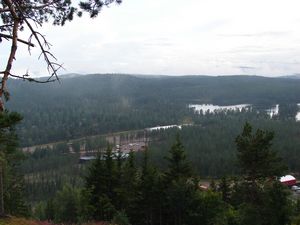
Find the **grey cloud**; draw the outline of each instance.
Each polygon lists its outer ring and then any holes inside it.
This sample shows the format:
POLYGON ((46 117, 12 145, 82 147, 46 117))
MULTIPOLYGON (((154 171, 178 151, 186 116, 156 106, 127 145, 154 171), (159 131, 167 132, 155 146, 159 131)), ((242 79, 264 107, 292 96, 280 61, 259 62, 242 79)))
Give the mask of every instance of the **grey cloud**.
POLYGON ((256 70, 261 68, 250 66, 237 66, 239 67, 235 67, 237 68, 241 70, 241 71, 245 73, 250 73, 248 72, 252 73, 256 71, 258 71, 256 70))
POLYGON ((244 70, 250 70, 257 69, 257 67, 247 66, 238 66, 237 68, 244 70))

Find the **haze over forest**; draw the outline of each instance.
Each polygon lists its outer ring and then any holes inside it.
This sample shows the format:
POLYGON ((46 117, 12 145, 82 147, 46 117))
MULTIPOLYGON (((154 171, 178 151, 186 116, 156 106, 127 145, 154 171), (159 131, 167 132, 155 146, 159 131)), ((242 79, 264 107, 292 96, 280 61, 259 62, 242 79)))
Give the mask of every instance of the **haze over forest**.
POLYGON ((162 76, 110 75, 93 74, 95 75, 72 75, 62 76, 61 83, 37 84, 28 83, 18 80, 10 80, 10 85, 13 101, 8 102, 8 107, 21 113, 25 117, 19 129, 22 144, 26 146, 82 137, 89 135, 136 129, 142 129, 159 125, 181 124, 186 120, 192 123, 200 117, 187 107, 191 104, 211 104, 220 105, 253 104, 254 108, 261 108, 265 110, 277 104, 287 105, 300 103, 300 79, 282 78, 270 78, 254 76, 222 76, 218 77, 200 76, 162 76))

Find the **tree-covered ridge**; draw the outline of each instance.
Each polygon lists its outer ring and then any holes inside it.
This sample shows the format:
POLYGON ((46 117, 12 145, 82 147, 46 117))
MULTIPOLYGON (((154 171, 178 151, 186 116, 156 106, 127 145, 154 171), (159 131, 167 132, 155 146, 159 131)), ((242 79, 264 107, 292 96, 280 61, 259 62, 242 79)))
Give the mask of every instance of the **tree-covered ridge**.
POLYGON ((222 77, 190 76, 175 77, 169 76, 159 76, 99 75, 90 75, 61 78, 61 83, 37 84, 31 84, 18 80, 10 80, 9 84, 14 101, 9 102, 8 108, 18 111, 25 116, 19 131, 22 145, 26 146, 93 135, 125 130, 138 129, 160 125, 178 124, 197 121, 198 116, 186 106, 191 103, 197 104, 210 103, 222 105, 248 103, 265 109, 274 104, 295 104, 300 102, 300 80, 277 78, 270 78, 250 76, 227 76, 222 77))

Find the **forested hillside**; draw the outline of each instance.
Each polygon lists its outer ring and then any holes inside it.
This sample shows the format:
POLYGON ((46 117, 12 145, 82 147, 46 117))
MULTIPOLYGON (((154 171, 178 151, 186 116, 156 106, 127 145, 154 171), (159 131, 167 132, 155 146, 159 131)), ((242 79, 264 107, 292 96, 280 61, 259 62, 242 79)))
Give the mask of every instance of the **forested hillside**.
MULTIPOLYGON (((299 221, 299 201, 274 178, 289 172, 298 177, 300 168, 300 154, 298 150, 300 146, 300 124, 295 117, 299 111, 300 95, 300 80, 243 76, 231 77, 219 77, 189 76, 185 77, 110 75, 62 76, 61 83, 31 84, 22 81, 10 80, 10 84, 13 101, 9 101, 9 108, 20 112, 24 117, 23 121, 16 126, 23 146, 56 141, 60 142, 43 148, 38 146, 33 153, 25 153, 25 160, 19 165, 14 165, 19 174, 25 175, 22 183, 17 190, 6 189, 18 193, 24 192, 24 198, 20 197, 18 202, 13 199, 5 199, 7 206, 18 203, 14 211, 10 211, 15 215, 29 215, 38 219, 54 222, 75 223, 83 223, 87 221, 110 221, 117 224, 181 224, 220 224, 253 225, 252 218, 257 218, 256 224, 288 224, 292 221, 299 221), (189 108, 189 104, 216 104, 220 105, 249 104, 249 107, 238 110, 221 110, 209 113, 189 108), (122 156, 119 144, 115 139, 125 140, 130 147, 135 144, 128 136, 145 139, 143 151, 130 151, 127 158, 122 156), (183 125, 167 129, 144 129, 158 125, 175 125, 183 125), (80 163, 79 158, 91 154, 96 157, 90 162, 80 163), (265 152, 255 159, 248 162, 249 156, 256 155, 260 152, 265 152), (271 115, 269 108, 276 106, 271 115), (248 198, 248 192, 256 198, 248 198), (271 207, 278 201, 277 207, 271 207), (107 145, 109 138, 111 145, 107 145)), ((8 181, 4 186, 14 185, 8 181)))
POLYGON ((18 131, 23 146, 45 143, 82 137, 89 135, 144 128, 159 125, 190 123, 195 122, 199 116, 186 106, 191 103, 196 104, 210 103, 224 105, 247 103, 259 107, 267 108, 274 104, 291 103, 295 104, 300 102, 300 80, 277 78, 270 78, 251 76, 228 76, 224 77, 190 76, 175 77, 169 76, 153 76, 109 75, 95 75, 80 76, 63 76, 60 83, 37 84, 16 80, 10 80, 9 84, 12 101, 9 101, 8 108, 20 112, 24 117, 18 131))

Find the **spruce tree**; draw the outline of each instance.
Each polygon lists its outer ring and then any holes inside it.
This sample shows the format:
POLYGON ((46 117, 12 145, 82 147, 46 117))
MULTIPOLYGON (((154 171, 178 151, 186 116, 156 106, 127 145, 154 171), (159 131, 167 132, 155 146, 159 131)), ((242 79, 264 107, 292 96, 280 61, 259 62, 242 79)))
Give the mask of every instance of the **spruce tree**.
POLYGON ((238 200, 237 206, 241 213, 241 223, 244 225, 250 225, 254 224, 259 225, 271 224, 284 225, 289 223, 290 212, 289 212, 288 207, 289 203, 288 194, 283 186, 276 180, 278 176, 282 174, 285 168, 280 157, 271 149, 274 133, 269 131, 264 131, 259 129, 253 134, 251 124, 246 123, 241 134, 236 139, 237 149, 238 153, 237 155, 242 174, 242 179, 236 184, 233 198, 238 200))
POLYGON ((92 209, 91 210, 89 217, 95 220, 103 220, 110 221, 113 217, 116 211, 115 203, 116 201, 116 195, 115 191, 116 187, 116 168, 111 147, 109 145, 103 155, 99 154, 96 160, 92 164, 89 169, 88 174, 86 178, 86 188, 85 193, 89 203, 88 207, 92 209))
POLYGON ((165 216, 167 224, 179 225, 184 224, 187 214, 187 210, 190 206, 193 193, 196 185, 193 183, 193 179, 191 178, 192 172, 189 161, 187 161, 184 147, 178 135, 177 134, 175 142, 171 147, 169 153, 169 157, 167 157, 168 165, 165 177, 165 196, 166 200, 165 209, 165 216))
POLYGON ((158 224, 159 219, 161 215, 159 210, 163 208, 165 202, 163 201, 164 197, 162 190, 162 186, 160 180, 161 182, 159 171, 149 163, 149 157, 148 148, 144 152, 140 182, 139 181, 138 192, 139 196, 137 205, 138 213, 136 223, 142 225, 158 224))
POLYGON ((170 152, 169 150, 169 155, 166 159, 168 162, 168 168, 166 172, 167 179, 169 179, 169 181, 176 180, 182 178, 187 178, 191 176, 192 172, 190 165, 186 158, 186 155, 184 147, 180 139, 179 135, 177 135, 176 138, 175 142, 171 147, 170 152))
POLYGON ((138 192, 137 194, 138 186, 137 168, 136 166, 134 152, 130 151, 129 155, 125 163, 123 170, 124 170, 123 177, 123 183, 122 187, 124 190, 124 195, 125 193, 124 199, 125 211, 129 218, 136 218, 138 208, 137 207, 137 203, 139 196, 138 192))

